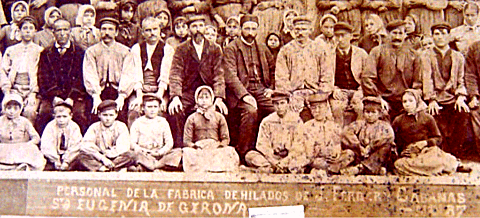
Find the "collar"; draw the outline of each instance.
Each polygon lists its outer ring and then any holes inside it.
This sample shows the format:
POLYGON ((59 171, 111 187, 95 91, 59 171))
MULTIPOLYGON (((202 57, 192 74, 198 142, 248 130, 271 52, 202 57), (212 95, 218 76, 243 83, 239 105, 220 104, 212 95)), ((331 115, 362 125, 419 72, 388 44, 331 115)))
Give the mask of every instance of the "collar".
POLYGON ((436 47, 434 47, 433 50, 436 54, 440 54, 443 58, 444 57, 450 54, 451 52, 451 48, 449 47, 447 47, 449 48, 443 51, 439 49, 436 47))
POLYGON ((59 43, 58 45, 58 42, 55 42, 55 47, 58 48, 66 48, 66 49, 70 48, 71 44, 70 40, 68 40, 66 44, 63 46, 62 47, 59 43))
POLYGON ((245 40, 243 36, 240 37, 242 42, 248 46, 253 46, 255 44, 255 40, 254 40, 250 43, 245 40))
POLYGON ((116 41, 112 41, 114 42, 109 46, 107 44, 106 45, 102 39, 100 42, 105 48, 109 49, 114 47, 116 43, 116 41))
POLYGON ((312 41, 309 37, 306 42, 302 44, 297 41, 298 40, 294 40, 298 46, 302 47, 303 48, 309 45, 313 40, 312 41))
POLYGON ((343 50, 338 47, 337 46, 337 50, 341 52, 341 54, 345 55, 348 54, 352 51, 352 45, 351 45, 345 50, 343 50))

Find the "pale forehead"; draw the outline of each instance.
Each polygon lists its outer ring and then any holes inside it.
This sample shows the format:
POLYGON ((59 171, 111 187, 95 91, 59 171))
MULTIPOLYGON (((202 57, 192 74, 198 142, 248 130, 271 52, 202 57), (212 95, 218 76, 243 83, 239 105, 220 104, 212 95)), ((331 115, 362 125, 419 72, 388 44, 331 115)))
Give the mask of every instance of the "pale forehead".
POLYGON ((70 23, 68 21, 64 20, 59 20, 54 23, 55 29, 64 28, 70 28, 70 23))

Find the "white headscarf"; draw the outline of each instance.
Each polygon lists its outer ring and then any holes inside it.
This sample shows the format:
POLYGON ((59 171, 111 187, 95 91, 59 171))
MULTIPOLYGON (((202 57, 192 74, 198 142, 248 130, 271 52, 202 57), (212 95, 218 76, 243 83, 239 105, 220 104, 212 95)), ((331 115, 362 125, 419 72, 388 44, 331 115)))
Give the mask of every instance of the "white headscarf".
POLYGON ((49 8, 45 10, 44 16, 44 20, 47 21, 50 16, 53 12, 57 12, 61 15, 59 16, 62 17, 62 13, 59 8, 55 7, 56 6, 53 6, 49 7, 49 8))
POLYGON ((14 21, 13 16, 15 8, 20 4, 23 5, 26 11, 26 16, 30 15, 29 14, 29 8, 28 4, 24 1, 18 1, 14 3, 13 3, 11 7, 11 13, 12 21, 10 27, 11 28, 10 35, 10 40, 15 40, 20 41, 21 39, 19 28, 16 22, 14 21))
POLYGON ((23 106, 24 106, 22 97, 18 94, 8 94, 4 96, 2 103, 2 110, 4 111, 6 110, 6 106, 9 102, 14 101, 20 104, 20 112, 23 108, 23 106))
POLYGON ((199 95, 202 90, 207 90, 212 97, 211 100, 212 107, 211 105, 210 107, 205 109, 205 108, 198 107, 198 104, 196 108, 197 109, 196 111, 204 116, 207 120, 211 120, 214 116, 213 104, 214 102, 214 93, 211 87, 204 85, 199 87, 198 87, 195 92, 195 102, 198 103, 198 99, 199 95))
POLYGON ((82 26, 83 28, 83 20, 84 14, 87 9, 89 9, 93 10, 94 14, 94 18, 95 20, 96 12, 95 8, 91 5, 81 5, 79 8, 78 13, 76 19, 76 25, 82 26))

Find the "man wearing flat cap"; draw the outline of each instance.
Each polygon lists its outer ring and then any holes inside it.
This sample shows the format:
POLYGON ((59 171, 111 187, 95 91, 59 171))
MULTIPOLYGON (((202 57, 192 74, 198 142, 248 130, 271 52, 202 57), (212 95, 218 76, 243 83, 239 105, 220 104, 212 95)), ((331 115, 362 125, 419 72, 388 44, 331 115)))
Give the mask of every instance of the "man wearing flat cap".
POLYGON ((311 20, 304 16, 299 16, 294 18, 293 23, 294 25, 295 39, 280 49, 279 53, 277 57, 275 72, 275 89, 286 91, 293 93, 292 100, 292 105, 296 113, 302 113, 302 120, 309 120, 310 116, 305 114, 308 110, 304 110, 304 103, 307 96, 320 90, 324 92, 329 92, 333 91, 333 84, 334 74, 332 64, 330 57, 330 50, 326 48, 325 44, 322 40, 321 43, 317 43, 310 39, 313 29, 311 20))
POLYGON ((126 168, 135 164, 135 157, 131 149, 129 132, 126 124, 115 119, 118 117, 116 101, 110 100, 105 100, 98 105, 99 121, 90 126, 82 140, 80 147, 80 153, 70 167, 78 170, 95 171, 105 172, 106 171, 118 171, 121 169, 126 168))
POLYGON ((337 44, 335 51, 335 56, 333 60, 334 74, 334 87, 332 97, 330 101, 335 122, 341 127, 353 121, 362 114, 361 100, 363 96, 363 92, 361 88, 361 76, 366 69, 367 64, 368 54, 363 49, 351 44, 353 37, 353 28, 349 23, 340 22, 334 25, 334 33, 337 44))
POLYGON ((367 62, 367 66, 361 77, 362 81, 363 94, 366 96, 374 96, 381 97, 382 107, 389 112, 390 120, 393 120, 396 116, 400 114, 403 108, 402 103, 402 96, 406 89, 413 88, 420 89, 422 85, 421 80, 419 58, 417 53, 410 46, 406 46, 404 42, 406 37, 405 22, 401 20, 394 20, 387 25, 387 29, 390 42, 378 46, 371 50, 367 62))
POLYGON ((173 135, 175 142, 175 147, 183 147, 183 133, 185 124, 187 117, 195 111, 195 103, 194 94, 196 89, 201 86, 206 85, 210 86, 214 90, 215 96, 214 106, 219 108, 222 113, 227 114, 227 108, 223 102, 225 95, 225 84, 223 72, 220 68, 222 55, 221 48, 205 39, 204 35, 205 31, 205 17, 201 15, 197 15, 189 18, 188 24, 191 36, 191 38, 181 44, 176 48, 170 70, 169 81, 169 92, 170 102, 167 110, 174 120, 171 126, 173 135))
POLYGON ((255 147, 255 140, 259 121, 274 111, 270 96, 272 92, 274 80, 273 76, 275 64, 273 56, 268 49, 265 44, 256 40, 258 25, 258 17, 251 15, 245 15, 240 19, 241 36, 232 41, 225 49, 223 69, 225 73, 225 80, 227 87, 227 101, 231 112, 228 118, 232 142, 235 145, 240 157, 241 162, 244 163, 246 153, 255 147), (234 133, 238 133, 238 137, 234 133))
POLYGON ((256 169, 261 172, 274 173, 303 173, 303 168, 306 164, 306 160, 303 156, 303 145, 294 140, 295 135, 303 123, 298 114, 289 110, 289 103, 290 93, 283 91, 273 91, 271 98, 276 111, 263 119, 260 125, 255 149, 248 152, 245 157, 247 165, 256 169))
POLYGON ((459 155, 459 150, 466 138, 466 131, 464 131, 467 126, 470 109, 466 103, 467 93, 464 74, 465 60, 463 56, 460 52, 452 50, 449 46, 450 32, 451 26, 444 22, 435 24, 431 27, 431 31, 435 47, 422 53, 421 58, 422 67, 421 70, 423 85, 423 98, 428 104, 428 111, 435 119, 443 137, 442 144, 442 149, 447 152, 459 155))
POLYGON ((129 55, 129 48, 122 44, 115 41, 115 38, 118 33, 118 29, 119 22, 115 19, 107 17, 100 20, 99 24, 100 28, 101 38, 100 42, 90 47, 86 50, 83 65, 83 77, 86 90, 93 100, 92 113, 97 113, 98 107, 102 101, 108 99, 115 100, 120 114, 119 119, 125 122, 127 112, 124 108, 125 99, 129 97, 133 90, 133 86, 136 81, 133 73, 125 70, 125 62, 129 55))
POLYGON ((329 103, 329 94, 322 92, 310 95, 307 99, 309 108, 314 118, 306 122, 301 129, 298 137, 296 136, 294 140, 299 140, 298 144, 303 144, 304 148, 304 156, 307 160, 308 164, 312 169, 311 173, 315 175, 325 176, 327 173, 334 174, 339 174, 341 169, 345 168, 354 161, 354 152, 350 150, 342 150, 341 143, 341 129, 333 120, 329 103))

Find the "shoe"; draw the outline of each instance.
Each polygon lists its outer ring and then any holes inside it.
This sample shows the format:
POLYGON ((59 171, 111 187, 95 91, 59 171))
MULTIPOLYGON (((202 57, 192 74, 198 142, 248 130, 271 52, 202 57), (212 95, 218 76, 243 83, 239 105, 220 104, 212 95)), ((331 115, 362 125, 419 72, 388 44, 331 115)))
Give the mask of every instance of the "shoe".
POLYGON ((353 167, 348 167, 340 170, 340 174, 343 175, 348 175, 353 176, 359 174, 360 170, 357 166, 351 166, 353 167))
POLYGON ((459 165, 456 170, 457 172, 462 173, 470 173, 472 172, 472 168, 464 165, 463 164, 459 164, 459 165))
POLYGON ((261 167, 257 168, 257 172, 261 173, 265 173, 269 174, 274 172, 273 168, 269 166, 265 167, 261 167))
POLYGON ((103 166, 99 168, 98 171, 101 172, 105 172, 110 170, 105 166, 103 166))

